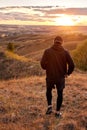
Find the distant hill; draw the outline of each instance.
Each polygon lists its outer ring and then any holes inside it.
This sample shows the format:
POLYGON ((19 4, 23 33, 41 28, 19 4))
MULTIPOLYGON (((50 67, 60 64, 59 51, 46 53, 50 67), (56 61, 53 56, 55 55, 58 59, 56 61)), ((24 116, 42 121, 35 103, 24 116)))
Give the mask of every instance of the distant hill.
POLYGON ((8 43, 10 42, 14 43, 15 47, 15 52, 20 55, 25 56, 28 58, 34 58, 34 60, 36 56, 37 58, 36 60, 40 59, 42 54, 44 50, 45 49, 51 46, 53 43, 54 38, 58 35, 61 35, 63 37, 64 41, 64 45, 63 45, 66 49, 71 50, 75 49, 77 45, 81 43, 83 40, 87 39, 87 32, 86 34, 87 27, 76 27, 78 26, 73 27, 69 27, 47 26, 26 26, 8 25, 0 25, 0 37, 1 35, 0 42, 0 46, 4 48, 2 49, 6 49, 8 43), (39 57, 37 56, 36 55, 36 54, 40 56, 39 57), (35 57, 34 56, 35 53, 35 57))

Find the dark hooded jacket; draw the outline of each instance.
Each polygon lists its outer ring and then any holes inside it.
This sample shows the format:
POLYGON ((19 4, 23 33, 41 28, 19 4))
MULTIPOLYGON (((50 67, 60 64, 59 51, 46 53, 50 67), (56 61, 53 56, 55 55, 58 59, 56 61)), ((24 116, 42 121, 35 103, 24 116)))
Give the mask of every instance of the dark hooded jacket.
POLYGON ((54 44, 51 48, 45 50, 45 51, 42 57, 41 62, 41 67, 46 70, 46 77, 48 81, 52 81, 56 82, 61 79, 66 77, 65 76, 65 75, 69 75, 73 72, 74 68, 74 64, 72 59, 68 51, 65 50, 62 46, 58 44, 54 44))

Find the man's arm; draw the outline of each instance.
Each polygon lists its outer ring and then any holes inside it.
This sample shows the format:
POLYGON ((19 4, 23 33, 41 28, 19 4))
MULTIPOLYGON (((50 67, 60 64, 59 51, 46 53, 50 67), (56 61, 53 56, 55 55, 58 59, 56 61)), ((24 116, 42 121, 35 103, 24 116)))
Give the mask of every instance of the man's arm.
POLYGON ((68 51, 66 51, 66 56, 68 67, 67 74, 70 75, 73 71, 75 67, 74 63, 68 51))
POLYGON ((45 51, 40 62, 42 68, 46 70, 47 64, 47 54, 46 49, 45 51))

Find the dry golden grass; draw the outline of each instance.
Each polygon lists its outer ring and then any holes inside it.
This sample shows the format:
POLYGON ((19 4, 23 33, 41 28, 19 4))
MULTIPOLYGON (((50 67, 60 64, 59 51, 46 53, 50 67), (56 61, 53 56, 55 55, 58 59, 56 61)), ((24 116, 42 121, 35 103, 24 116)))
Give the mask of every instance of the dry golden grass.
MULTIPOLYGON (((6 81, 0 82, 0 130, 87 130, 87 73, 75 72, 72 75, 66 79, 66 87, 64 91, 64 99, 63 104, 61 109, 62 113, 63 113, 61 118, 60 119, 56 119, 54 115, 54 112, 53 114, 49 116, 45 115, 45 112, 47 108, 47 104, 45 94, 46 90, 45 85, 45 77, 33 77, 21 79, 15 80, 17 79, 6 81)), ((56 90, 53 90, 53 108, 55 111, 56 103, 56 90)))
MULTIPOLYGON (((23 56, 18 56, 20 55, 7 51, 2 51, 4 52, 0 52, 0 69, 1 67, 0 74, 0 80, 5 80, 9 79, 20 78, 32 76, 36 75, 39 76, 43 74, 41 67, 40 68, 40 63, 37 61, 33 59, 29 58, 29 59, 23 56)), ((38 55, 37 56, 38 58, 38 55)))
MULTIPOLYGON (((0 47, 0 51, 2 52, 0 58, 0 68, 2 68, 0 72, 0 77, 2 80, 6 79, 17 78, 22 78, 24 79, 15 79, 6 81, 0 81, 0 130, 87 130, 87 111, 86 113, 87 105, 87 86, 86 88, 87 80, 87 73, 78 72, 74 72, 71 76, 66 79, 66 87, 64 91, 64 99, 63 104, 61 109, 62 113, 63 113, 62 118, 58 119, 55 118, 54 113, 53 114, 49 116, 45 115, 46 110, 47 108, 47 104, 45 94, 46 90, 45 85, 45 77, 38 77, 42 75, 42 71, 40 67, 39 62, 42 56, 44 50, 52 45, 53 45, 53 40, 57 34, 58 36, 60 32, 54 32, 56 33, 45 35, 47 34, 39 35, 41 34, 34 35, 36 34, 25 34, 16 36, 14 35, 13 37, 9 36, 3 39, 0 39, 1 46, 0 47), (6 52, 7 58, 1 50, 6 51, 8 41, 14 41, 16 54, 6 52), (28 59, 32 59, 30 63, 28 59), (30 75, 40 75, 38 76, 33 76, 30 75), (28 76, 32 76, 31 77, 27 78, 28 76), (28 62, 24 62, 27 61, 28 60, 28 62), (18 56, 21 55, 23 56, 18 56)), ((87 39, 87 36, 74 34, 61 34, 61 36, 63 36, 65 42, 64 43, 64 47, 70 51, 76 48, 78 44, 80 44, 83 40, 87 39)), ((56 90, 53 90, 53 109, 55 113, 56 103, 56 90)))
POLYGON ((72 51, 72 56, 75 63, 76 67, 82 70, 87 71, 87 40, 86 40, 83 42, 78 46, 77 47, 76 49, 72 51))
POLYGON ((29 59, 23 56, 19 56, 19 55, 9 51, 5 51, 5 55, 9 58, 15 59, 21 61, 28 62, 30 60, 32 59, 29 59))

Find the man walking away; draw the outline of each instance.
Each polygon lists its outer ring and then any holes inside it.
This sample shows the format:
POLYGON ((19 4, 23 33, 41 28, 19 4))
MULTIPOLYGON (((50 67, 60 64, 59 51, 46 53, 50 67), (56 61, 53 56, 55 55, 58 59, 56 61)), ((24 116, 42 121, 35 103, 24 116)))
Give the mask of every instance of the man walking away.
POLYGON ((51 47, 45 50, 45 51, 42 57, 41 62, 41 66, 45 71, 46 69, 46 84, 47 86, 46 91, 46 95, 48 106, 48 110, 47 108, 46 114, 51 114, 52 112, 52 90, 56 85, 57 92, 57 96, 56 111, 55 115, 56 117, 60 117, 61 116, 60 109, 62 104, 63 98, 63 90, 65 87, 65 78, 66 76, 71 74, 73 72, 74 68, 74 64, 72 59, 68 51, 67 51, 62 47, 63 39, 59 36, 57 36, 54 40, 54 45, 51 47))

